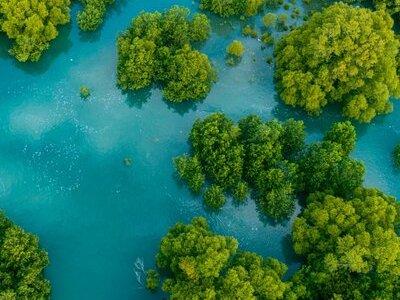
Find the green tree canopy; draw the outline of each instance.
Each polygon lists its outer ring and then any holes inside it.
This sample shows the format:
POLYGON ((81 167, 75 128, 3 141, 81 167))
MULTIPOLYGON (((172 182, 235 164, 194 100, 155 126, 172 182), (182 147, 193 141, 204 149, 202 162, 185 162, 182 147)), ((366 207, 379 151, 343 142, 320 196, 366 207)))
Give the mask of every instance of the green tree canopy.
POLYGON ((163 290, 170 294, 171 299, 283 299, 284 295, 290 290, 290 283, 282 282, 282 277, 288 269, 284 264, 274 259, 264 259, 255 253, 238 251, 238 241, 233 238, 215 234, 209 228, 207 222, 204 218, 194 218, 190 224, 178 223, 170 229, 167 235, 162 239, 160 249, 157 255, 157 265, 167 277, 163 284, 163 290))
POLYGON ((4 214, 0 213, 0 299, 45 299, 49 298, 50 292, 50 283, 43 277, 43 271, 49 262, 47 253, 40 249, 37 237, 26 232, 6 218, 4 214))
POLYGON ((288 105, 301 107, 311 114, 319 114, 328 103, 340 103, 343 107, 343 114, 348 117, 356 119, 362 122, 369 122, 377 115, 390 112, 392 107, 388 97, 400 95, 400 89, 396 58, 398 51, 399 43, 392 30, 393 22, 389 15, 382 11, 374 11, 364 8, 354 7, 341 3, 331 5, 320 12, 316 12, 303 25, 292 31, 279 42, 275 52, 276 60, 276 76, 278 90, 283 101, 288 105))
POLYGON ((295 222, 293 226, 293 240, 295 252, 305 258, 306 262, 294 279, 295 284, 305 286, 307 291, 305 299, 397 299, 400 291, 398 284, 400 276, 400 238, 395 231, 399 223, 399 205, 393 197, 387 196, 378 190, 359 188, 352 199, 348 200, 321 193, 311 195, 308 200, 309 203, 303 213, 295 222))
MULTIPOLYGON (((397 14, 400 10, 400 2, 397 0, 375 0, 373 1, 377 9, 381 9, 385 10, 392 15, 397 14)), ((394 17, 397 18, 397 16, 394 17)))
POLYGON ((274 25, 275 25, 277 18, 276 14, 269 12, 271 13, 267 13, 263 18, 263 23, 266 28, 268 28, 274 25))
POLYGON ((83 11, 78 12, 77 18, 78 24, 81 30, 86 31, 93 31, 97 29, 103 23, 107 8, 108 5, 112 4, 116 0, 80 0, 80 1, 84 7, 83 11))
POLYGON ((192 157, 185 155, 178 157, 174 159, 175 166, 177 170, 178 174, 181 179, 186 181, 190 189, 195 193, 199 193, 205 181, 205 177, 203 174, 202 168, 198 159, 196 156, 192 157))
POLYGON ((227 50, 226 49, 228 55, 231 55, 238 58, 242 57, 244 53, 245 49, 243 43, 237 40, 234 40, 228 45, 227 50))
POLYGON ((156 12, 152 13, 143 12, 133 19, 131 27, 118 38, 118 58, 117 73, 118 85, 125 90, 138 90, 149 86, 156 81, 163 86, 165 98, 173 102, 181 102, 187 100, 195 100, 203 98, 210 92, 212 84, 216 79, 216 73, 207 56, 191 48, 192 43, 206 40, 210 33, 210 26, 208 18, 202 14, 197 14, 190 19, 188 9, 181 7, 175 6, 163 13, 156 12))
POLYGON ((244 172, 246 181, 254 188, 261 209, 268 215, 275 219, 281 219, 286 217, 292 213, 294 209, 295 194, 297 189, 297 182, 298 172, 297 163, 288 161, 290 156, 301 150, 304 144, 304 124, 300 121, 289 120, 284 123, 274 120, 264 123, 256 116, 249 116, 239 121, 239 127, 241 131, 241 136, 245 151, 244 172))
POLYGON ((152 269, 148 269, 146 273, 146 288, 153 292, 157 290, 159 286, 159 276, 158 272, 152 269))
MULTIPOLYGON (((297 165, 286 160, 302 149, 304 144, 304 126, 302 122, 292 120, 282 123, 275 121, 263 123, 259 117, 250 116, 240 121, 238 126, 221 113, 215 113, 202 120, 197 120, 194 124, 191 132, 190 139, 194 160, 199 163, 199 167, 188 172, 190 178, 201 178, 197 171, 202 170, 202 174, 216 186, 206 191, 205 199, 206 204, 211 207, 218 208, 225 203, 225 199, 221 193, 219 187, 229 192, 239 201, 243 201, 246 197, 250 186, 256 191, 257 198, 263 211, 273 218, 278 219, 286 217, 294 210, 294 196, 297 186, 297 165)), ((182 166, 176 165, 180 177, 186 180, 193 191, 193 183, 187 179, 182 177, 182 166)), ((183 164, 182 158, 178 158, 179 161, 183 164)))
POLYGON ((305 192, 310 193, 318 191, 325 191, 340 196, 349 196, 358 187, 362 185, 365 171, 363 163, 353 159, 343 154, 342 145, 328 141, 317 143, 310 145, 299 163, 299 167, 302 179, 302 184, 305 192))
POLYGON ((325 135, 324 140, 339 144, 342 148, 343 154, 347 155, 354 149, 356 141, 356 132, 354 126, 348 121, 344 122, 339 122, 335 123, 329 131, 325 135))
POLYGON ((48 49, 51 41, 55 39, 58 35, 57 26, 67 24, 70 20, 70 0, 0 0, 0 30, 7 35, 9 39, 13 40, 13 45, 9 52, 12 55, 19 61, 23 62, 30 61, 38 61, 44 51, 48 49))
POLYGON ((239 141, 240 130, 235 124, 222 113, 215 113, 202 120, 199 119, 195 121, 190 134, 190 141, 193 148, 193 152, 197 154, 206 177, 225 189, 233 188, 241 181, 243 168, 243 147, 239 141))
POLYGON ((204 194, 204 202, 207 206, 212 208, 214 209, 218 209, 224 206, 226 200, 223 189, 217 185, 211 185, 211 186, 207 188, 204 194))
MULTIPOLYGON (((221 188, 224 192, 230 193, 237 201, 243 201, 247 196, 250 188, 261 211, 275 220, 281 220, 289 217, 294 210, 296 197, 303 193, 328 192, 335 196, 350 197, 355 189, 362 185, 365 171, 363 164, 349 156, 354 147, 356 139, 356 132, 354 127, 349 121, 334 123, 332 127, 325 135, 323 141, 305 145, 305 128, 303 122, 290 119, 284 122, 276 120, 264 122, 257 115, 251 115, 240 120, 237 125, 221 113, 214 113, 203 119, 196 120, 190 133, 191 156, 182 156, 175 159, 175 165, 180 178, 186 181, 191 190, 200 193, 205 181, 216 186, 213 190, 221 188)), ((206 204, 214 208, 222 206, 225 202, 225 198, 219 193, 212 193, 208 190, 208 196, 204 197, 206 204)))
POLYGON ((205 98, 210 91, 212 84, 216 78, 214 70, 207 56, 195 50, 192 50, 190 46, 187 43, 183 48, 177 51, 169 63, 166 72, 166 76, 164 86, 164 96, 172 102, 182 102, 188 99, 192 99, 205 98))

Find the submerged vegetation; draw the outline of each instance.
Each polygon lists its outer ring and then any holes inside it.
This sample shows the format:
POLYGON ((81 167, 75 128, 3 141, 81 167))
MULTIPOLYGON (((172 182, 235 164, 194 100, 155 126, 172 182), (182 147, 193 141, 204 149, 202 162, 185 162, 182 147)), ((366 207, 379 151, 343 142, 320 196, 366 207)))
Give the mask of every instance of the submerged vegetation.
POLYGON ((338 3, 312 15, 310 19, 301 26, 282 38, 278 44, 275 52, 276 58, 276 78, 278 82, 278 90, 283 101, 288 105, 301 107, 311 114, 319 114, 328 103, 339 103, 343 108, 343 115, 364 122, 369 122, 377 115, 390 112, 393 108, 388 98, 400 95, 400 88, 397 70, 397 58, 399 43, 392 30, 393 20, 384 11, 372 11, 365 8, 353 7, 342 3, 338 3))
POLYGON ((265 6, 265 0, 234 0, 236 1, 228 0, 200 0, 200 9, 209 11, 222 17, 241 16, 245 16, 247 17, 255 15, 265 6))
POLYGON ((251 26, 249 25, 247 25, 243 28, 242 33, 243 35, 247 37, 257 38, 258 34, 256 30, 251 26))
POLYGON ((152 13, 143 12, 133 20, 130 28, 118 38, 118 59, 117 74, 119 86, 125 90, 136 90, 148 87, 155 82, 162 84, 165 98, 173 102, 181 102, 187 100, 195 100, 203 98, 208 94, 217 75, 207 56, 192 48, 191 43, 205 41, 210 33, 210 24, 206 16, 202 14, 196 14, 189 20, 189 9, 175 6, 163 13, 156 12, 152 13))
POLYGON ((8 52, 21 62, 32 61, 38 61, 45 50, 49 49, 50 42, 56 38, 58 34, 57 26, 67 24, 70 19, 70 0, 59 0, 55 1, 41 0, 0 0, 0 31, 4 32, 13 42, 12 48, 8 52))
POLYGON ((80 91, 80 95, 82 99, 86 100, 90 97, 91 93, 89 88, 86 86, 81 86, 80 91))
POLYGON ((228 192, 240 201, 246 198, 250 187, 253 191, 260 209, 269 216, 277 220, 286 218, 293 212, 296 196, 303 193, 310 194, 317 191, 330 193, 337 196, 349 196, 357 187, 361 186, 365 170, 362 163, 349 157, 350 152, 354 149, 356 137, 355 129, 350 122, 337 122, 326 134, 323 141, 305 145, 305 134, 303 122, 290 119, 285 122, 275 120, 264 122, 257 116, 249 116, 239 121, 237 126, 222 113, 215 113, 202 120, 197 120, 194 124, 190 134, 191 156, 184 155, 175 159, 176 168, 180 178, 188 183, 193 192, 200 193, 206 179, 214 185, 205 192, 205 204, 214 208, 220 208, 225 202, 225 198, 221 196, 223 191, 228 192))
POLYGON ((43 271, 49 262, 47 253, 40 249, 38 238, 31 234, 26 232, 6 218, 4 214, 0 213, 0 299, 47 299, 50 294, 50 283, 43 277, 43 271))
POLYGON ((78 24, 81 30, 86 31, 93 31, 97 29, 103 23, 107 8, 111 4, 116 0, 80 0, 80 1, 84 7, 83 10, 78 13, 77 18, 78 24))

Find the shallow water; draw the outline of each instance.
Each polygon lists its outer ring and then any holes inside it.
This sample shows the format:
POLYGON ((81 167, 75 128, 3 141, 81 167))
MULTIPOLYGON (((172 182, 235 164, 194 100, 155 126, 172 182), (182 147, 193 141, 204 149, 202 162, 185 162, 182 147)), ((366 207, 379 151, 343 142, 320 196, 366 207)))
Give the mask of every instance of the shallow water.
MULTIPOLYGON (((158 299, 162 294, 151 295, 139 283, 136 273, 143 279, 136 260, 144 261, 144 268, 153 267, 159 241, 171 225, 179 221, 188 221, 195 215, 205 215, 218 233, 236 236, 243 248, 279 258, 287 263, 292 271, 298 266, 291 250, 289 236, 291 223, 276 225, 259 216, 252 201, 243 206, 226 205, 219 214, 212 214, 205 211, 200 198, 195 197, 175 178, 171 158, 188 151, 187 136, 194 120, 216 111, 223 111, 235 120, 251 113, 260 114, 265 120, 275 117, 282 119, 292 117, 305 119, 310 140, 319 138, 332 122, 341 118, 333 108, 319 118, 313 119, 278 103, 272 80, 273 69, 263 61, 268 51, 261 51, 258 40, 241 37, 247 49, 244 59, 236 68, 226 67, 224 63, 225 49, 232 39, 239 37, 240 23, 224 23, 216 17, 213 22, 214 30, 211 39, 200 48, 210 56, 219 73, 219 80, 206 100, 195 104, 171 105, 163 101, 160 91, 156 88, 134 94, 123 94, 115 85, 115 41, 118 34, 127 27, 132 17, 142 10, 164 9, 172 4, 162 0, 140 1, 125 0, 111 10, 102 29, 94 34, 81 34, 75 23, 61 29, 60 35, 39 63, 25 65, 17 63, 7 55, 7 40, 0 38, 0 207, 17 223, 40 237, 41 244, 49 253, 51 264, 45 273, 52 283, 52 295, 54 299, 158 299), (89 86, 93 94, 87 102, 81 100, 78 89, 82 85, 89 86), (124 157, 132 157, 134 162, 130 168, 123 164, 124 157)), ((392 115, 377 118, 371 125, 358 126, 359 138, 354 156, 364 160, 367 168, 366 182, 368 186, 375 186, 400 198, 399 180, 400 174, 392 167, 391 152, 395 144, 400 141, 400 103, 396 103, 392 115)), ((196 11, 197 3, 184 0, 175 0, 173 4, 182 4, 196 11)), ((74 6, 73 17, 79 7, 74 6)))

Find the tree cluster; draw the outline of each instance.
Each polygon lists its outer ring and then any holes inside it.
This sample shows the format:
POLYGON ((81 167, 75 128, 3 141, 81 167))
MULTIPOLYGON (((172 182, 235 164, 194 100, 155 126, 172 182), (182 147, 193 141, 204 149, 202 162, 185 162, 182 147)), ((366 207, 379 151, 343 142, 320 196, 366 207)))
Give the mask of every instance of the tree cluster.
MULTIPOLYGON (((231 274, 231 267, 238 259, 243 262, 242 252, 235 253, 237 243, 232 244, 232 238, 214 236, 213 243, 203 236, 208 230, 204 219, 196 219, 189 225, 177 224, 162 241, 158 260, 160 269, 173 276, 164 282, 164 290, 172 295, 173 300, 189 298, 188 290, 192 291, 196 299, 318 299, 398 299, 400 295, 400 205, 394 197, 389 196, 378 190, 363 187, 364 165, 348 156, 356 144, 356 130, 349 121, 335 123, 320 141, 306 145, 303 122, 289 120, 283 123, 276 120, 262 122, 258 116, 247 116, 236 125, 222 114, 217 113, 195 122, 190 137, 192 152, 196 160, 196 172, 203 175, 202 184, 196 186, 199 192, 205 180, 218 185, 226 191, 244 190, 246 195, 248 186, 252 187, 262 209, 274 218, 291 211, 294 197, 300 194, 306 197, 303 211, 295 220, 292 230, 293 250, 302 258, 303 264, 288 282, 279 282, 281 288, 266 290, 265 285, 271 286, 270 279, 260 271, 257 281, 250 281, 254 292, 259 286, 266 294, 247 293, 242 279, 249 277, 248 273, 232 273, 236 276, 228 281, 233 285, 225 289, 224 282, 231 274), (212 280, 199 274, 210 270, 212 280), (217 248, 203 250, 203 246, 212 244, 217 248), (197 230, 203 228, 200 238, 197 230)), ((275 260, 265 260, 252 253, 247 253, 245 257, 253 257, 249 270, 255 270, 255 257, 270 267, 279 275, 283 274, 284 266, 275 260)), ((191 178, 190 173, 186 171, 185 179, 191 178)), ((276 277, 275 286, 281 277, 276 277)), ((177 168, 181 174, 182 166, 177 168)))
POLYGON ((156 12, 152 13, 143 12, 133 19, 131 27, 118 38, 118 59, 117 74, 119 86, 125 90, 137 90, 147 87, 156 82, 163 86, 163 92, 166 99, 173 102, 181 102, 187 100, 195 100, 203 98, 208 94, 216 78, 216 74, 212 65, 207 56, 192 48, 191 43, 205 41, 210 33, 210 26, 208 18, 203 14, 196 14, 189 20, 189 10, 182 7, 175 6, 163 13, 156 12))
MULTIPOLYGON (((162 240, 157 258, 157 266, 165 277, 162 287, 173 299, 349 299, 398 299, 400 295, 400 238, 397 232, 400 224, 400 207, 395 198, 386 195, 378 190, 359 187, 355 189, 352 197, 344 198, 321 192, 314 193, 309 196, 304 211, 294 222, 292 233, 294 251, 304 259, 301 267, 288 282, 281 280, 288 267, 274 258, 265 259, 254 253, 239 250, 237 239, 213 233, 204 218, 194 218, 190 224, 176 223, 162 240)), ((151 270, 154 277, 158 278, 158 274, 151 270)))
POLYGON ((215 234, 210 230, 206 220, 198 217, 193 219, 190 224, 178 223, 170 229, 167 235, 162 239, 159 252, 157 256, 157 266, 167 277, 163 282, 162 289, 170 295, 171 299, 282 299, 290 290, 290 283, 285 282, 281 279, 287 270, 287 266, 275 259, 271 258, 265 259, 255 253, 238 250, 238 241, 234 238, 215 234))
POLYGON ((400 217, 400 207, 394 198, 390 197, 375 189, 357 188, 352 198, 346 199, 323 193, 315 193, 308 198, 307 206, 299 218, 295 220, 293 227, 293 245, 295 252, 303 257, 305 262, 293 279, 295 290, 301 291, 301 299, 398 299, 400 295, 400 238, 397 233, 400 217))
POLYGON ((392 108, 389 97, 400 95, 400 89, 396 57, 398 53, 399 43, 392 29, 393 21, 384 11, 374 11, 364 8, 354 7, 341 3, 337 3, 326 8, 322 11, 314 13, 303 25, 295 29, 280 40, 275 51, 277 88, 283 101, 288 105, 301 107, 311 114, 319 114, 328 103, 339 103, 343 108, 344 115, 362 122, 370 122, 375 116, 390 112, 392 108))
POLYGON ((255 15, 263 9, 265 5, 265 0, 233 0, 235 1, 229 0, 200 0, 200 9, 209 11, 222 17, 240 16, 244 16, 249 17, 255 15))
POLYGON ((303 122, 291 119, 285 122, 274 120, 265 123, 257 116, 251 115, 241 120, 236 125, 222 113, 214 113, 202 120, 197 120, 194 124, 190 134, 191 156, 185 155, 175 158, 175 164, 179 177, 188 183, 189 188, 196 193, 200 193, 206 181, 213 185, 207 190, 204 198, 206 205, 216 208, 221 207, 225 202, 222 192, 230 193, 239 201, 243 201, 251 188, 261 211, 276 220, 287 218, 293 211, 296 197, 300 194, 318 192, 328 192, 338 196, 350 196, 354 189, 362 185, 365 170, 363 164, 348 156, 355 146, 356 132, 350 122, 341 122, 335 123, 325 136, 323 141, 305 146, 305 134, 303 122))
POLYGON ((58 34, 57 26, 67 24, 70 19, 70 0, 0 0, 0 31, 4 32, 13 42, 13 46, 9 51, 17 60, 22 62, 39 60, 43 52, 49 48, 50 42, 56 38, 58 34))
POLYGON ((84 7, 82 11, 78 12, 77 18, 78 24, 81 30, 86 31, 93 31, 97 29, 103 23, 107 8, 111 4, 116 0, 80 0, 80 1, 84 7))
POLYGON ((359 161, 353 159, 348 156, 354 147, 356 139, 355 129, 348 120, 347 122, 336 123, 332 126, 331 130, 326 133, 323 141, 318 143, 311 144, 306 150, 299 161, 299 168, 301 173, 302 183, 302 190, 309 194, 315 192, 328 192, 333 195, 346 197, 351 195, 354 190, 362 185, 365 172, 364 164, 359 161))
POLYGON ((43 277, 43 271, 49 262, 47 253, 42 250, 39 245, 38 238, 35 236, 26 232, 6 218, 4 214, 0 213, 0 299, 45 299, 49 298, 50 292, 50 283, 43 277))

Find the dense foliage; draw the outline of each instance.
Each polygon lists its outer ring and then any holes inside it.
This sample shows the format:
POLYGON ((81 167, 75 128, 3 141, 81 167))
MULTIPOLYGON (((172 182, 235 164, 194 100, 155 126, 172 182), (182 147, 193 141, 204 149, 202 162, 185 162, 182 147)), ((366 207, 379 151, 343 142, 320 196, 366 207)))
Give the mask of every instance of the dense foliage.
POLYGON ((239 128, 229 119, 223 114, 219 113, 215 113, 202 120, 199 119, 195 121, 190 134, 190 140, 194 153, 200 161, 200 165, 203 172, 207 178, 224 189, 231 189, 241 182, 242 177, 244 153, 243 146, 240 142, 239 138, 240 132, 239 128))
POLYGON ((207 188, 204 194, 204 202, 207 206, 215 209, 219 209, 220 208, 225 204, 226 200, 223 189, 217 185, 211 185, 211 186, 207 188))
POLYGON ((335 123, 325 134, 322 141, 305 144, 305 132, 303 122, 290 119, 285 122, 274 120, 264 122, 257 116, 251 115, 239 121, 237 125, 220 113, 214 113, 204 119, 196 121, 190 135, 193 156, 183 156, 175 160, 189 167, 177 167, 182 179, 192 183, 191 174, 197 179, 202 173, 201 184, 194 185, 198 193, 206 180, 212 184, 205 193, 210 205, 217 208, 225 202, 222 191, 227 191, 245 198, 250 186, 264 212, 278 220, 293 212, 294 196, 305 196, 304 209, 294 222, 292 236, 294 250, 302 259, 303 264, 287 283, 280 280, 287 268, 275 259, 264 259, 253 253, 237 251, 237 241, 232 238, 216 235, 210 231, 204 218, 195 218, 190 225, 176 224, 162 241, 158 258, 158 266, 168 278, 164 281, 163 288, 174 299, 328 299, 358 300, 395 299, 400 298, 400 205, 396 199, 377 190, 363 187, 364 167, 362 163, 349 157, 356 144, 356 130, 349 121, 335 123))
POLYGON ((0 215, 0 299, 48 299, 50 292, 50 284, 43 276, 43 270, 49 264, 47 253, 40 249, 37 237, 31 234, 27 233, 7 219, 1 212, 0 215))
POLYGON ((298 188, 298 168, 293 159, 300 150, 302 150, 304 143, 304 126, 303 122, 290 119, 284 123, 274 120, 264 123, 258 116, 250 116, 243 119, 239 122, 239 126, 241 133, 241 141, 244 146, 245 151, 244 174, 245 181, 255 190, 255 194, 260 207, 263 212, 275 219, 281 219, 286 217, 292 213, 294 208, 295 194, 298 188))
POLYGON ((288 283, 281 280, 287 269, 285 265, 273 258, 264 259, 255 253, 238 251, 238 243, 234 238, 217 235, 210 230, 205 219, 195 217, 189 225, 177 223, 162 240, 157 259, 157 266, 167 278, 163 281, 163 290, 171 295, 171 299, 342 299, 398 299, 400 295, 400 238, 397 232, 400 224, 400 206, 395 199, 375 189, 360 188, 355 190, 351 198, 342 198, 319 192, 309 195, 304 212, 294 221, 292 236, 294 251, 304 259, 303 264, 288 283))
POLYGON ((303 193, 309 194, 318 191, 329 192, 337 196, 350 196, 355 189, 362 185, 364 173, 364 165, 348 156, 354 147, 356 138, 355 128, 348 122, 335 123, 327 133, 322 141, 306 146, 304 142, 305 134, 303 122, 291 119, 285 122, 274 120, 265 123, 257 116, 249 116, 243 119, 236 125, 223 114, 215 113, 202 120, 197 120, 194 124, 190 135, 191 151, 191 156, 185 155, 175 159, 175 164, 180 178, 185 181, 193 192, 200 193, 206 180, 213 184, 212 188, 208 189, 204 198, 207 205, 217 209, 225 203, 225 197, 221 195, 223 191, 230 193, 239 201, 246 199, 250 186, 261 211, 274 219, 284 219, 292 213, 297 195, 303 193))
POLYGON ((362 185, 365 170, 364 165, 360 162, 350 158, 348 155, 354 148, 356 136, 354 128, 350 122, 335 123, 329 132, 327 132, 322 142, 310 145, 299 161, 299 168, 301 173, 303 190, 308 193, 312 193, 316 191, 323 191, 328 192, 334 195, 343 196, 350 196, 354 190, 362 185))
POLYGON ((356 190, 354 197, 348 200, 321 193, 314 194, 309 197, 307 207, 293 225, 293 239, 295 252, 304 257, 305 263, 294 279, 295 285, 307 288, 304 299, 398 299, 400 295, 400 238, 396 232, 398 228, 400 207, 394 198, 385 195, 377 190, 361 188, 356 190))
POLYGON ((239 58, 243 56, 245 49, 243 43, 237 40, 233 40, 228 46, 226 50, 227 54, 230 55, 235 56, 233 57, 239 58))
POLYGON ((205 181, 205 177, 202 171, 200 163, 196 156, 191 157, 187 156, 181 156, 174 159, 176 169, 180 178, 181 179, 186 181, 190 189, 195 193, 200 193, 202 187, 205 181))
POLYGON ((94 31, 103 23, 106 12, 107 6, 113 3, 116 0, 80 0, 84 8, 83 10, 78 13, 77 18, 78 24, 81 30, 88 31, 94 31))
POLYGON ((157 264, 161 271, 168 276, 163 283, 163 290, 170 294, 171 299, 282 299, 284 295, 290 291, 290 283, 283 282, 282 278, 287 269, 286 265, 272 258, 264 259, 255 253, 238 251, 238 243, 236 239, 229 237, 215 234, 209 228, 207 222, 204 218, 194 218, 190 224, 178 223, 170 229, 168 233, 162 240, 159 252, 157 256, 157 264))
POLYGON ((247 16, 247 17, 255 15, 263 8, 265 4, 265 0, 205 0, 200 0, 200 7, 201 9, 210 11, 222 17, 239 16, 247 16))
POLYGON ((397 64, 396 60, 399 44, 392 29, 393 22, 389 15, 382 11, 372 11, 365 8, 353 7, 342 3, 338 3, 312 15, 310 19, 298 28, 293 30, 280 41, 276 49, 276 72, 277 86, 282 100, 289 105, 302 107, 311 114, 319 114, 328 103, 340 103, 343 107, 343 115, 364 122, 369 122, 377 115, 389 112, 393 109, 388 97, 400 95, 399 79, 397 75, 397 64))
MULTIPOLYGON (((398 13, 399 11, 400 13, 400 2, 397 0, 374 0, 373 2, 375 5, 376 9, 381 9, 386 10, 389 14, 393 15, 398 13)), ((394 18, 398 18, 396 15, 394 18)))
POLYGON ((190 43, 203 41, 208 38, 210 31, 209 21, 204 14, 195 14, 192 19, 189 19, 189 10, 182 7, 175 6, 163 13, 156 12, 152 13, 143 12, 133 19, 131 27, 118 38, 118 62, 117 73, 119 86, 125 90, 138 90, 149 86, 156 81, 164 87, 164 95, 169 101, 179 102, 204 98, 209 92, 213 83, 216 79, 215 72, 207 56, 192 48, 190 43))
POLYGON ((4 32, 13 42, 13 46, 9 51, 17 60, 22 62, 31 61, 38 61, 44 51, 48 49, 51 41, 55 39, 58 35, 57 26, 68 23, 70 19, 69 12, 70 0, 0 0, 0 31, 4 32))
POLYGON ((159 286, 159 281, 160 281, 158 272, 152 269, 151 269, 146 272, 146 288, 150 290, 151 291, 156 291, 159 286))

